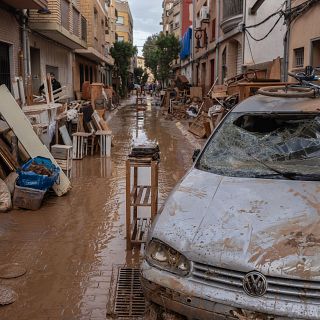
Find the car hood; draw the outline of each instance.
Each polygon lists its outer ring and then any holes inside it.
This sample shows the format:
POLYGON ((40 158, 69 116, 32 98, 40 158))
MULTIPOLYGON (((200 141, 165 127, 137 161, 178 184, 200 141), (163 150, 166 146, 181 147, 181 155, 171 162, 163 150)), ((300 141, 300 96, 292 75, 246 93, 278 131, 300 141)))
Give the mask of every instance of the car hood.
POLYGON ((313 181, 295 181, 289 180, 224 177, 195 169, 192 169, 170 195, 161 214, 157 216, 157 221, 152 230, 151 237, 161 240, 185 255, 190 261, 246 272, 257 270, 269 275, 274 276, 320 280, 320 203, 319 199, 320 183, 313 181))

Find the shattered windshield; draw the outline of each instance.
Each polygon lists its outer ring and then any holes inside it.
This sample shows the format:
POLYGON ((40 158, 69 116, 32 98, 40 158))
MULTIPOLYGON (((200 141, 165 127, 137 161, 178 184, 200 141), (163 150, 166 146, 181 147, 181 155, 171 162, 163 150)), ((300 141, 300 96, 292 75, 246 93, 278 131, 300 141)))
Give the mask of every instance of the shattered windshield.
POLYGON ((230 113, 222 125, 214 135, 207 145, 197 164, 196 168, 222 175, 244 177, 287 178, 309 180, 320 180, 320 114, 264 114, 230 113))

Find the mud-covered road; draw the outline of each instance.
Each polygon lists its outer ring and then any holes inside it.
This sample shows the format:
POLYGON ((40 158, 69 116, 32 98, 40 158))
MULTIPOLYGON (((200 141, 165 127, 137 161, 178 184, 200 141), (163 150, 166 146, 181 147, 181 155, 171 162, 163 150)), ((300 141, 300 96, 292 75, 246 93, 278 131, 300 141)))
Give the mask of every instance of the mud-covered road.
POLYGON ((73 188, 69 194, 61 198, 50 196, 45 200, 41 209, 36 212, 16 210, 0 215, 0 264, 11 263, 19 263, 27 269, 27 273, 19 278, 11 279, 0 279, 0 286, 12 288, 17 294, 17 300, 10 305, 0 307, 0 320, 77 319, 106 319, 106 308, 113 267, 117 265, 136 265, 139 259, 140 251, 126 252, 125 243, 125 160, 130 150, 132 139, 136 136, 158 141, 161 152, 161 160, 159 178, 160 205, 177 182, 191 166, 191 159, 194 147, 175 122, 162 119, 159 107, 151 106, 149 102, 148 109, 137 118, 134 107, 127 105, 116 111, 109 123, 112 128, 114 138, 111 158, 101 159, 98 155, 75 161, 72 180, 73 188))

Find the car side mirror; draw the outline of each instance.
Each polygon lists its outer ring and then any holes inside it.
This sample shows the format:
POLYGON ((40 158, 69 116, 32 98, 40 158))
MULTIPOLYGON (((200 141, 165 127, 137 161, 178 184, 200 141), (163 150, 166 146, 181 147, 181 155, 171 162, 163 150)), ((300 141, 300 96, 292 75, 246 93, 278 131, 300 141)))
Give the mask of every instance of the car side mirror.
POLYGON ((193 163, 195 161, 199 154, 201 150, 199 149, 195 149, 192 157, 193 163))

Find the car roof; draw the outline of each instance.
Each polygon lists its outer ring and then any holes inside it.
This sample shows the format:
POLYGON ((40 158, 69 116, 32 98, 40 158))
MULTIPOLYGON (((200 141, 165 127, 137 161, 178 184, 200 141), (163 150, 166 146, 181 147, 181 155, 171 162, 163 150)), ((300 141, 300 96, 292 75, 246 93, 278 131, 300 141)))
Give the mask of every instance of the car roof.
POLYGON ((320 112, 320 98, 293 98, 275 97, 271 97, 258 94, 247 99, 238 104, 231 112, 238 112, 242 113, 247 112, 268 113, 277 112, 275 113, 288 112, 320 112))

